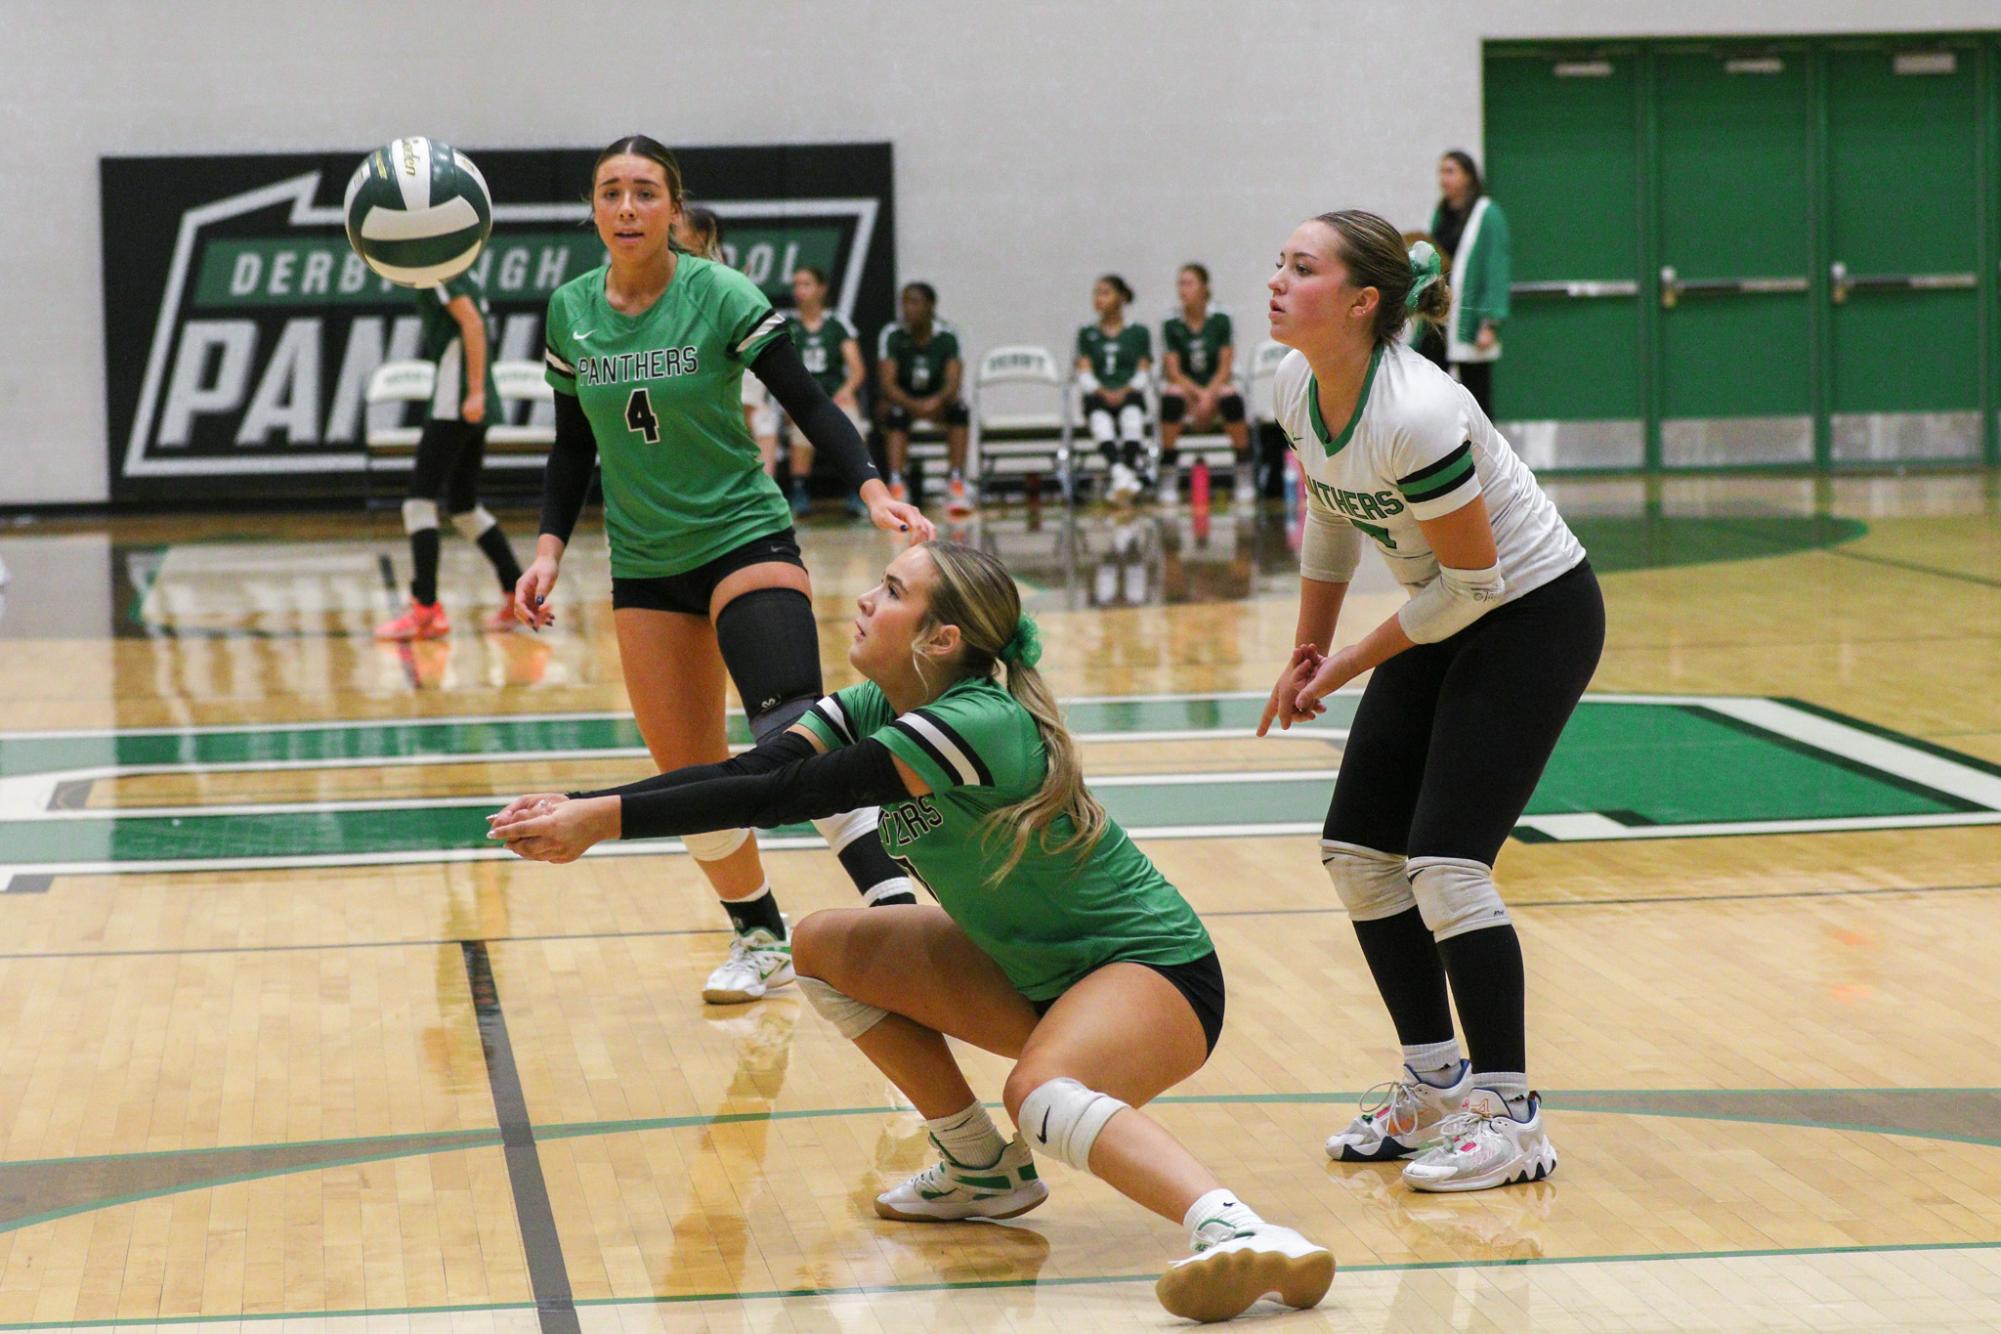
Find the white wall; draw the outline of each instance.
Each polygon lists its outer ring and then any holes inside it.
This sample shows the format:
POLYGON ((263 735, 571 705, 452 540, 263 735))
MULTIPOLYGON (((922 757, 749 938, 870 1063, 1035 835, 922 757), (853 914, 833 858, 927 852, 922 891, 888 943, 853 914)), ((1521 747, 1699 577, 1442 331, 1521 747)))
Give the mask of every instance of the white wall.
POLYGON ((1064 347, 1088 314, 1089 281, 1109 268, 1127 276, 1150 323, 1166 309, 1177 264, 1205 260, 1246 341, 1259 331, 1268 258, 1297 218, 1331 207, 1365 206, 1410 223, 1428 218, 1436 153, 1453 145, 1480 151, 1480 51, 1483 38, 1951 29, 2001 27, 1998 0, 1686 0, 1648 5, 1548 0, 911 0, 636 0, 558 5, 470 0, 266 0, 262 3, 0 0, 0 180, 0 505, 103 500, 107 488, 97 159, 99 155, 308 150, 380 142, 418 128, 471 146, 588 146, 636 129, 685 145, 887 139, 896 145, 898 274, 938 285, 942 312, 967 330, 974 345, 1037 340, 1064 347))

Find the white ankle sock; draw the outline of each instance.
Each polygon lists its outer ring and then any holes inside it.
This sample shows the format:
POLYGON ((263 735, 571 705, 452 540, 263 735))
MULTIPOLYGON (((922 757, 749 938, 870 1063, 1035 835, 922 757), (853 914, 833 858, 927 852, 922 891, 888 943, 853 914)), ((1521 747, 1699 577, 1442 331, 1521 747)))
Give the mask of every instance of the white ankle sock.
POLYGON ((1526 1120, 1529 1114, 1529 1085, 1527 1075, 1522 1072, 1477 1072, 1472 1079, 1472 1086, 1492 1090, 1505 1100, 1511 1113, 1519 1120, 1526 1120))
POLYGON ((1000 1134, 986 1109, 976 1100, 968 1108, 949 1116, 925 1121, 927 1129, 943 1150, 954 1162, 967 1167, 987 1167, 997 1163, 1005 1150, 1007 1142, 1000 1134))
POLYGON ((1264 1220, 1227 1189, 1217 1189, 1202 1195, 1190 1207, 1182 1220, 1190 1238, 1191 1248, 1199 1247, 1205 1240, 1210 1244, 1227 1239, 1231 1233, 1255 1227, 1264 1220))
POLYGON ((1408 1045, 1402 1048, 1403 1063, 1427 1083, 1435 1087, 1447 1087, 1456 1082, 1462 1060, 1461 1049, 1456 1039, 1450 1037, 1444 1041, 1430 1044, 1408 1045))

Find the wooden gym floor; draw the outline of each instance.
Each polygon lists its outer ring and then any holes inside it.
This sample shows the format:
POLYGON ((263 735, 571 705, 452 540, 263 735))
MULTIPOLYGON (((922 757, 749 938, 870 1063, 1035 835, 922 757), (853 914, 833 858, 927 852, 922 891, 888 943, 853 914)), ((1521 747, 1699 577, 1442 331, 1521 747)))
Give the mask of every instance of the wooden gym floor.
MULTIPOLYGON (((724 947, 723 916, 679 849, 640 846, 561 868, 491 858, 478 819, 506 794, 644 773, 619 680, 601 535, 580 540, 551 634, 483 637, 470 628, 495 597, 471 548, 447 541, 444 586, 460 632, 404 652, 369 641, 407 561, 392 514, 43 522, 0 529, 11 580, 0 629, 0 1327, 315 1330, 1022 1330, 1165 1327, 1149 1284, 1180 1247, 1179 1231, 1057 1165, 1051 1202, 1015 1224, 918 1227, 877 1221, 869 1196, 927 1162, 924 1138, 867 1064, 790 992, 747 1008, 704 1008, 697 987, 724 947)), ((1206 918, 1229 973, 1229 1025, 1214 1059, 1158 1110, 1255 1207, 1332 1245, 1343 1268, 1325 1306, 1286 1329, 1995 1329, 2001 1317, 2001 526, 1994 476, 1563 482, 1551 488, 1592 551, 1608 597, 1612 637, 1594 688, 1498 870, 1529 957, 1532 1079, 1544 1090, 1563 1168, 1546 1184, 1457 1198, 1407 1194, 1388 1168, 1329 1165, 1319 1144, 1395 1066, 1392 1036, 1313 844, 1351 699, 1303 734, 1256 742, 1248 730, 1290 636, 1294 579, 1284 516, 996 513, 973 528, 1023 579, 1099 791, 1206 918)), ((831 685, 845 684, 846 609, 889 553, 882 539, 828 518, 806 528, 831 685)), ((792 916, 853 898, 825 849, 789 830, 766 840, 771 878, 792 916)), ((1343 630, 1354 637, 1398 598, 1370 561, 1343 630)), ((971 1056, 975 1087, 997 1097, 1002 1065, 971 1056)))

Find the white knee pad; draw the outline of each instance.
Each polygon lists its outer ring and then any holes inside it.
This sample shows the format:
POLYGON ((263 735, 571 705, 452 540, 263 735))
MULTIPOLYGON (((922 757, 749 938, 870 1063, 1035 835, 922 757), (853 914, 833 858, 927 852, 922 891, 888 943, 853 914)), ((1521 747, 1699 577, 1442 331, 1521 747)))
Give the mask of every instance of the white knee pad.
POLYGON ((482 506, 476 505, 472 510, 451 516, 451 523, 459 534, 468 541, 476 541, 497 523, 496 517, 482 506))
POLYGON ((876 833, 879 821, 879 807, 868 806, 840 815, 814 819, 811 824, 837 855, 862 836, 876 833))
POLYGON ((1424 921, 1438 941, 1476 930, 1510 924, 1510 917, 1493 881, 1491 866, 1467 859, 1439 857, 1411 857, 1406 864, 1416 901, 1424 921))
POLYGON ((1120 435, 1125 439, 1138 440, 1142 433, 1145 418, 1143 408, 1138 404, 1130 401, 1120 407, 1118 418, 1120 435))
POLYGON ((1046 1082, 1031 1092, 1021 1103, 1017 1128, 1039 1148, 1078 1170, 1088 1172, 1091 1147, 1112 1116, 1129 1105, 1109 1095, 1089 1089, 1074 1078, 1063 1077, 1046 1082))
POLYGON ((854 1000, 820 979, 801 975, 796 978, 797 984, 812 1006, 846 1038, 853 1040, 866 1033, 888 1016, 889 1011, 854 1000))
POLYGON ((1418 904, 1401 856, 1334 840, 1322 840, 1322 862, 1336 892, 1353 921, 1374 921, 1397 915, 1418 904))
POLYGON ((402 514, 406 533, 413 533, 428 529, 435 529, 438 525, 438 506, 435 500, 407 499, 402 503, 402 514))
POLYGON ((697 834, 683 835, 682 841, 688 853, 697 861, 712 862, 723 860, 738 850, 750 837, 749 829, 736 829, 697 834))

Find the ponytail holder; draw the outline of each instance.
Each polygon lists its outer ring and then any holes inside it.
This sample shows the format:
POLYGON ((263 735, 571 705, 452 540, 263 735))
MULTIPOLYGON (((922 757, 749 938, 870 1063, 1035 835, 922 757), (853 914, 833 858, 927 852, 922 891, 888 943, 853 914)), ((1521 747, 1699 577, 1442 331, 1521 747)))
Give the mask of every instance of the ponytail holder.
POLYGON ((1037 665, 1042 655, 1042 646, 1036 622, 1025 612, 1020 615, 1014 634, 1000 649, 998 655, 1000 660, 1013 666, 1017 665, 1032 668, 1037 665))
POLYGON ((1422 295, 1426 289, 1442 277, 1442 262, 1438 252, 1428 241, 1418 241, 1408 251, 1412 283, 1404 302, 1406 311, 1414 312, 1418 309, 1422 295))

